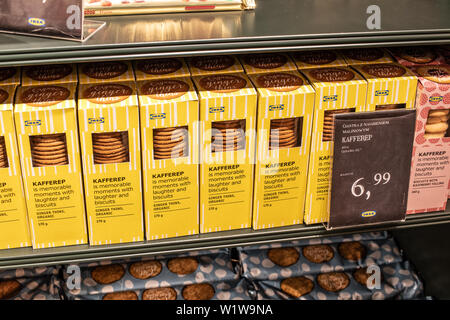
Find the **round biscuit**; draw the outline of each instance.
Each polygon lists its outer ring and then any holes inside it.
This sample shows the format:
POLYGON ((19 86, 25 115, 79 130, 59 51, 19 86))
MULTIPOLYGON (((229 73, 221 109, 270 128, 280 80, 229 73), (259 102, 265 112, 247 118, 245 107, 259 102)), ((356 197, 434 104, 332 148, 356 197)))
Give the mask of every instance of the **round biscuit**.
POLYGON ((435 133, 446 132, 449 126, 447 122, 441 122, 437 123, 431 124, 426 124, 425 127, 425 132, 428 133, 435 133))
POLYGON ((430 110, 428 115, 430 116, 434 116, 436 117, 441 116, 445 116, 449 114, 450 110, 450 109, 433 109, 435 110, 430 110))
POLYGON ((436 139, 445 137, 445 132, 440 132, 442 133, 425 133, 424 136, 425 139, 436 139))

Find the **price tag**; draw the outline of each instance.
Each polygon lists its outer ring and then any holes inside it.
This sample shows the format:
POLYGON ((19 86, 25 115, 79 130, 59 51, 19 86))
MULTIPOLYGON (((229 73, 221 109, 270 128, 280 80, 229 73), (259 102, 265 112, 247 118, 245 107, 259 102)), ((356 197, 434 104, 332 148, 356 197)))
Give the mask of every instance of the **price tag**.
POLYGON ((373 112, 336 114, 334 118, 334 141, 329 221, 328 228, 332 228, 404 220, 406 215, 406 209, 411 163, 415 124, 415 110, 394 110, 373 112))
POLYGON ((59 38, 71 40, 84 41, 106 24, 104 22, 88 21, 84 21, 83 0, 0 0, 0 30, 4 32, 59 38))

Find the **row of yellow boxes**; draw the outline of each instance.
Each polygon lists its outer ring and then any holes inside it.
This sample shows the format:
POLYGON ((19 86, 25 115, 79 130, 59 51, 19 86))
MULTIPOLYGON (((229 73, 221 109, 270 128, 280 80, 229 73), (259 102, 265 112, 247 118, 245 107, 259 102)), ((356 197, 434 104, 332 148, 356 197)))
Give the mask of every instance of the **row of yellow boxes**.
MULTIPOLYGON (((28 246, 43 248, 88 243, 97 245, 157 239, 252 227, 256 229, 326 221, 330 169, 331 163, 330 110, 370 111, 382 106, 414 107, 417 79, 410 71, 393 61, 383 49, 383 56, 370 64, 351 67, 324 64, 322 68, 295 70, 302 65, 285 54, 246 55, 241 61, 247 75, 235 56, 194 57, 189 60, 189 69, 183 59, 161 59, 134 61, 134 72, 131 62, 115 62, 29 67, 22 68, 22 86, 14 93, 19 81, 1 84, 1 92, 5 92, 0 108, 0 147, 4 146, 7 163, 1 168, 0 189, 1 248, 28 246)), ((343 63, 337 52, 333 54, 343 63)))

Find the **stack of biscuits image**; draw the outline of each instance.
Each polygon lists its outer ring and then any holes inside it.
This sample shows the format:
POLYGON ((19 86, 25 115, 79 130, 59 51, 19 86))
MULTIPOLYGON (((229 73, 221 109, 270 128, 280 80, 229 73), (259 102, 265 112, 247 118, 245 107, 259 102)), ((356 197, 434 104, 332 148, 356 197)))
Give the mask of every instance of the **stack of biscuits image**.
POLYGON ((428 115, 427 122, 425 126, 425 134, 424 136, 426 139, 441 138, 446 136, 449 127, 450 113, 450 109, 437 109, 435 110, 430 110, 428 115))
POLYGON ((185 125, 184 127, 180 127, 160 128, 153 130, 153 142, 154 158, 159 160, 164 159, 171 159, 188 156, 188 129, 185 125))
POLYGON ((9 167, 6 148, 4 136, 0 136, 0 168, 5 168, 9 167))
POLYGON ((107 164, 129 162, 128 132, 117 132, 95 133, 92 134, 93 151, 94 159, 94 164, 107 164))
POLYGON ((30 140, 31 152, 33 167, 57 166, 62 165, 68 165, 68 156, 67 152, 66 135, 63 133, 59 133, 57 134, 50 134, 34 136, 30 136, 30 140))
POLYGON ((269 150, 277 149, 282 148, 289 148, 298 146, 298 123, 299 118, 290 118, 286 119, 277 119, 271 120, 271 124, 269 142, 269 150))
POLYGON ((231 120, 227 121, 212 122, 212 133, 211 152, 218 152, 235 151, 245 149, 246 136, 245 135, 245 120, 231 120))
POLYGON ((376 111, 393 110, 398 109, 405 108, 405 104, 388 104, 384 105, 377 105, 376 107, 376 111))
POLYGON ((334 118, 334 114, 342 113, 346 113, 354 111, 355 110, 351 108, 347 108, 345 109, 329 110, 325 111, 324 117, 323 130, 323 141, 333 141, 334 118))

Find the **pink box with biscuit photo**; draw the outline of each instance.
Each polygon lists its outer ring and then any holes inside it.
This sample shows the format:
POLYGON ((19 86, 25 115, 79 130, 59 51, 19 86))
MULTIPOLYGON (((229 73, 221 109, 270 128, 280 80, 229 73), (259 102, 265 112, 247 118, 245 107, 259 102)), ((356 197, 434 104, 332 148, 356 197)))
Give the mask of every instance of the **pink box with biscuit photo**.
POLYGON ((446 65, 439 66, 428 66, 412 68, 419 78, 416 99, 416 107, 417 111, 416 128, 412 159, 412 166, 407 209, 407 214, 438 211, 445 209, 449 192, 450 166, 450 67, 446 65))

